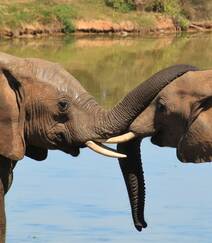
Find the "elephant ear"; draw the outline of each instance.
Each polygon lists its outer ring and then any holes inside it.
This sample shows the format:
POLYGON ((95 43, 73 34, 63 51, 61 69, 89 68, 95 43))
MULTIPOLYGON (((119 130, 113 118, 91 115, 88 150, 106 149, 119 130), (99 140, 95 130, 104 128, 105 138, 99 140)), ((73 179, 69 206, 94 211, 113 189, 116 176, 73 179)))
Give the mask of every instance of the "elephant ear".
POLYGON ((196 114, 192 119, 188 128, 188 129, 180 141, 177 150, 177 156, 180 161, 185 162, 193 162, 197 163, 206 162, 212 162, 212 97, 207 99, 206 99, 198 109, 196 109, 196 114))
POLYGON ((0 140, 0 155, 1 155, 12 160, 18 160, 22 159, 25 153, 24 130, 24 120, 25 116, 24 101, 24 92, 22 87, 21 82, 14 77, 8 69, 2 68, 0 62, 0 89, 1 87, 0 94, 0 129, 1 133, 0 140))
POLYGON ((119 162, 120 166, 125 182, 127 188, 128 194, 130 200, 131 210, 135 227, 139 231, 143 230, 141 229, 147 227, 147 223, 145 221, 144 216, 145 194, 145 188, 144 175, 141 161, 140 150, 140 146, 141 140, 138 138, 135 139, 125 143, 120 144, 119 143, 117 147, 118 151, 127 155, 127 158, 123 159, 119 159, 119 162))

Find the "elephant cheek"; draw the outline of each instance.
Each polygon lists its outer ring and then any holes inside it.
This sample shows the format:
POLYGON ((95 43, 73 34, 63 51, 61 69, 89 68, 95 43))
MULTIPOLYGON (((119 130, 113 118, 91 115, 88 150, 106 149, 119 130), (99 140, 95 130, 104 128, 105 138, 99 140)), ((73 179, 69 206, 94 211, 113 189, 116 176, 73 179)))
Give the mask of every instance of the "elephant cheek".
POLYGON ((154 111, 153 107, 148 107, 147 109, 136 118, 130 126, 129 130, 133 132, 143 138, 145 137, 152 136, 155 132, 156 130, 154 124, 154 111))
POLYGON ((177 152, 177 156, 180 161, 185 162, 201 163, 206 162, 211 162, 212 160, 212 108, 208 110, 201 113, 200 114, 196 120, 192 123, 187 132, 181 139, 178 145, 177 152))
POLYGON ((200 153, 201 155, 201 153, 199 144, 195 144, 196 138, 190 134, 186 134, 180 141, 177 148, 177 156, 180 161, 186 163, 200 163, 201 161, 200 153))

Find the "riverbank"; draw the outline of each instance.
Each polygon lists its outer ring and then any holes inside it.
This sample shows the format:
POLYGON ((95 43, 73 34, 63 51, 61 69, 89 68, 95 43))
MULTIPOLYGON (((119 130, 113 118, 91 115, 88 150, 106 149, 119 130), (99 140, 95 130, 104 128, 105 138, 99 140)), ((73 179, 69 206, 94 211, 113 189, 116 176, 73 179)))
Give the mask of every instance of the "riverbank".
POLYGON ((176 19, 176 16, 170 16, 170 14, 141 11, 120 12, 105 5, 104 0, 90 0, 85 2, 85 0, 77 0, 79 1, 69 0, 64 1, 60 0, 54 1, 43 0, 45 1, 35 0, 31 0, 27 1, 23 0, 5 1, 0 0, 0 37, 13 38, 29 38, 52 35, 61 35, 73 33, 78 35, 87 34, 115 34, 125 36, 131 34, 141 35, 150 34, 155 34, 172 33, 184 31, 192 32, 203 31, 212 31, 212 20, 201 19, 189 21, 186 20, 186 28, 180 24, 176 19))
MULTIPOLYGON (((130 21, 122 21, 119 23, 114 23, 110 21, 102 20, 88 20, 90 21, 83 20, 79 20, 75 22, 75 30, 72 34, 80 35, 87 34, 114 34, 118 35, 125 36, 132 34, 138 35, 153 34, 164 34, 181 32, 181 31, 171 18, 161 16, 157 18, 155 25, 152 27, 142 27, 137 24, 130 21)), ((63 35, 67 34, 61 24, 57 23, 46 25, 38 23, 32 24, 26 24, 16 29, 13 29, 9 27, 0 28, 0 37, 5 38, 28 38, 41 37, 51 35, 63 35)), ((187 32, 207 32, 212 31, 212 21, 203 21, 201 22, 191 22, 188 27, 187 32)))

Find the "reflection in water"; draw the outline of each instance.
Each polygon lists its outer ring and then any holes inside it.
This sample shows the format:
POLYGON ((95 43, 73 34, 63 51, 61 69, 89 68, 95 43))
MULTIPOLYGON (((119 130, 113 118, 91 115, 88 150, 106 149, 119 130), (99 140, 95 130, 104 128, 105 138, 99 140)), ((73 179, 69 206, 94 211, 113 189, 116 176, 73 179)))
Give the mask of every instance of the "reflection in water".
MULTIPOLYGON (((15 170, 15 177, 13 186, 7 196, 8 230, 8 243, 28 242, 53 243, 93 243, 106 242, 121 243, 154 242, 173 243, 177 242, 188 243, 211 243, 212 210, 211 183, 211 164, 196 165, 182 165, 177 161, 174 150, 168 149, 158 149, 145 140, 142 149, 147 189, 146 212, 146 217, 149 227, 141 233, 136 232, 132 223, 126 190, 116 160, 101 157, 84 149, 78 158, 73 158, 60 152, 50 152, 47 160, 43 163, 36 162, 27 158, 20 162, 15 170)), ((28 57, 37 57, 58 62, 67 68, 83 85, 90 92, 106 107, 111 107, 132 88, 155 72, 167 66, 178 63, 189 63, 204 69, 212 68, 212 34, 199 34, 177 37, 172 35, 158 38, 147 38, 141 39, 128 37, 124 39, 114 38, 107 39, 103 38, 54 38, 30 40, 9 40, 0 42, 0 50, 19 56, 28 57)))
POLYGON ((189 36, 186 35, 179 38, 172 35, 155 39, 156 38, 135 39, 131 38, 121 39, 113 38, 115 39, 95 38, 88 39, 82 38, 81 39, 67 38, 63 39, 59 38, 29 40, 31 41, 24 40, 6 41, 1 43, 0 50, 19 56, 30 57, 38 57, 58 62, 65 66, 75 77, 79 79, 83 86, 96 97, 100 103, 109 107, 113 105, 131 89, 157 71, 165 67, 178 63, 189 63, 205 69, 212 67, 212 34, 201 35, 197 35, 189 36))

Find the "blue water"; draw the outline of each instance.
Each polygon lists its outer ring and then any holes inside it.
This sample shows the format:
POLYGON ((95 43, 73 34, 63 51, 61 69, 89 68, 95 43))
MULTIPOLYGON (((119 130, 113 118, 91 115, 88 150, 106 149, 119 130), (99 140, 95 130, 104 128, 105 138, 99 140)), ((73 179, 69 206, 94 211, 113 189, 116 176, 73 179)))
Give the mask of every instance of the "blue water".
POLYGON ((114 242, 118 243, 155 242, 211 243, 212 207, 212 199, 210 187, 212 183, 212 164, 191 165, 183 164, 176 160, 175 149, 161 149, 153 145, 147 139, 143 141, 142 150, 147 191, 146 206, 146 219, 149 227, 141 232, 137 232, 132 223, 128 199, 124 183, 116 159, 105 158, 84 148, 78 158, 73 158, 60 152, 50 152, 47 160, 43 162, 36 162, 27 158, 20 162, 15 170, 14 183, 6 199, 7 209, 8 235, 8 243, 21 243, 28 242, 50 243, 114 242))
MULTIPOLYGON (((151 242, 168 243, 211 243, 212 229, 212 194, 210 189, 212 184, 212 164, 181 164, 176 158, 174 149, 162 149, 152 145, 147 138, 142 146, 147 195, 145 212, 148 228, 138 233, 134 227, 132 221, 127 193, 117 160, 102 157, 84 148, 77 159, 58 151, 50 152, 47 161, 37 162, 26 158, 19 162, 14 172, 14 181, 12 187, 6 197, 7 221, 7 243, 94 243, 98 242, 125 243, 147 243, 151 242)), ((30 57, 37 57, 59 62, 78 78, 86 89, 94 95, 100 103, 107 107, 111 107, 136 85, 153 73, 164 67, 177 63, 190 63, 204 69, 212 68, 212 34, 207 34, 176 37, 172 36, 166 36, 158 38, 89 38, 51 38, 47 39, 0 41, 0 50, 19 56, 30 57)))

